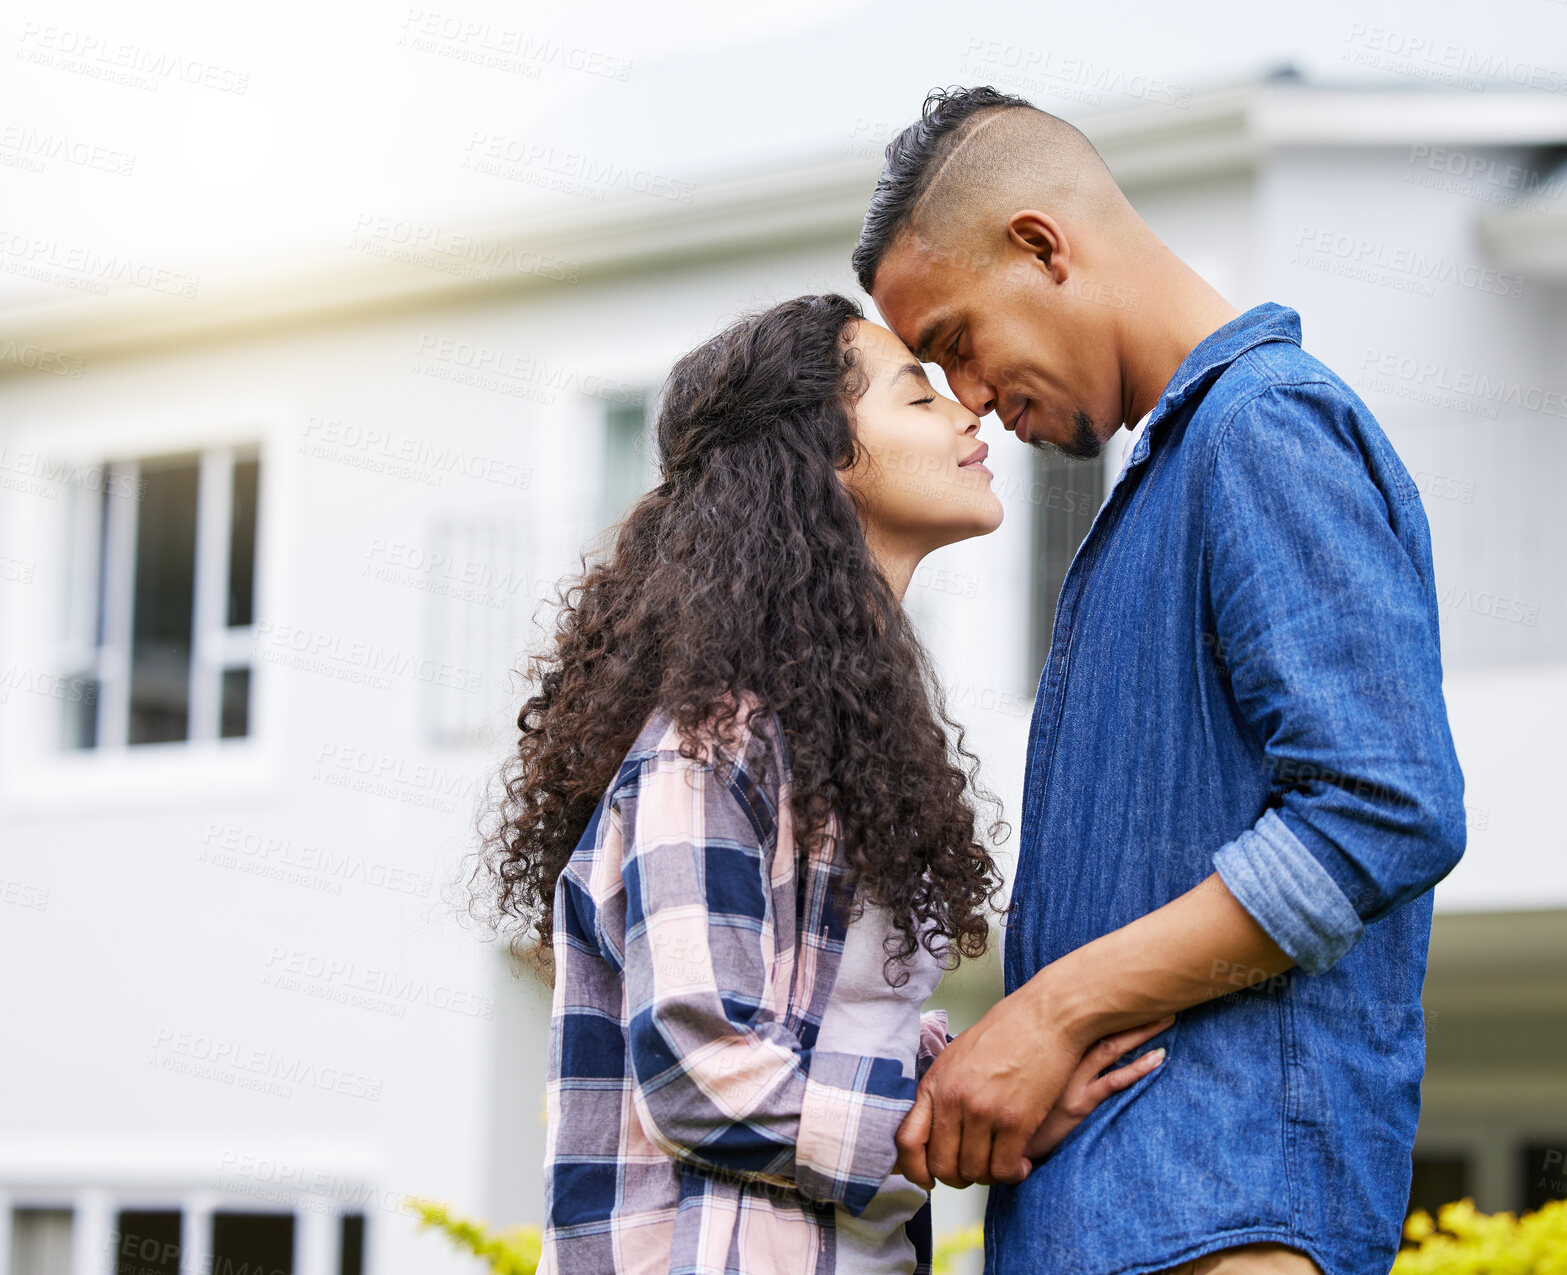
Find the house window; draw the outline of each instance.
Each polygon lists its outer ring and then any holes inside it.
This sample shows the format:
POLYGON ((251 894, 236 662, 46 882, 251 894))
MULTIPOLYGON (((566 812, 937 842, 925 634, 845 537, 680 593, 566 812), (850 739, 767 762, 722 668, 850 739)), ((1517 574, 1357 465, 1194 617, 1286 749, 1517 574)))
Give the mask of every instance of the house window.
POLYGON ((340 1220, 339 1275, 363 1275, 365 1231, 365 1218, 362 1213, 343 1214, 340 1220))
POLYGON ((1105 468, 1102 462, 1070 459, 1057 452, 1034 451, 1030 501, 1032 508, 1032 557, 1029 685, 1036 681, 1047 660, 1055 622, 1058 597, 1071 562, 1105 497, 1105 468))
POLYGON ((290 1213, 217 1212, 212 1215, 211 1275, 293 1275, 295 1219, 290 1213))
MULTIPOLYGON (((257 1212, 240 1209, 193 1213, 176 1209, 119 1209, 103 1264, 93 1266, 120 1275, 178 1275, 183 1266, 197 1260, 204 1275, 293 1275, 303 1259, 296 1257, 300 1216, 291 1211, 257 1212), (205 1238, 204 1256, 186 1251, 193 1245, 198 1249, 205 1238)), ((73 1269, 73 1209, 17 1207, 11 1211, 10 1275, 69 1275, 73 1269)), ((317 1249, 309 1275, 364 1275, 366 1217, 358 1211, 338 1214, 336 1251, 317 1249)))
POLYGON ((609 526, 619 521, 635 501, 652 486, 653 468, 648 435, 648 414, 646 400, 639 399, 631 402, 610 404, 605 414, 604 451, 600 516, 601 525, 609 526))
POLYGON ((1524 1187, 1522 1206, 1527 1211, 1536 1210, 1551 1201, 1567 1199, 1567 1135, 1548 1142, 1531 1141, 1522 1148, 1524 1187))
POLYGON ((194 742, 250 735, 260 462, 254 449, 220 449, 118 462, 107 467, 101 489, 73 492, 65 664, 69 694, 64 696, 63 746, 73 749, 110 749, 154 743, 194 742))
POLYGON ((1469 1157, 1462 1154, 1440 1155, 1417 1153, 1413 1157, 1410 1199, 1407 1212, 1424 1211, 1434 1216, 1443 1205, 1460 1200, 1471 1194, 1469 1157))
POLYGON ((64 1209, 17 1208, 12 1212, 10 1266, 11 1275, 69 1275, 71 1268, 71 1210, 64 1209))
POLYGON ((114 1252, 115 1258, 114 1275, 180 1275, 181 1214, 176 1210, 126 1210, 119 1213, 114 1252))

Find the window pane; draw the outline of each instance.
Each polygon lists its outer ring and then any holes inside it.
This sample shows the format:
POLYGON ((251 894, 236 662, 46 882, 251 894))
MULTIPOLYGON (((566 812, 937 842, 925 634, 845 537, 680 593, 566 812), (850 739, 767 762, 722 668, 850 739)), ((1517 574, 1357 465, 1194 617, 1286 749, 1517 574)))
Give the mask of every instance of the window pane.
POLYGON ((248 715, 250 691, 250 668, 228 668, 222 672, 220 734, 223 739, 248 736, 248 715))
POLYGON ((341 1235, 339 1275, 362 1275, 364 1251, 365 1218, 363 1214, 343 1214, 341 1221, 341 1235))
POLYGON ((236 459, 233 469, 227 626, 244 627, 253 623, 254 577, 259 461, 255 459, 236 459))
POLYGON ((645 404, 639 403, 610 405, 606 413, 605 446, 601 519, 606 526, 619 520, 630 506, 647 488, 648 467, 645 455, 645 404))
POLYGON ((93 645, 102 646, 104 639, 105 592, 107 585, 105 570, 107 559, 106 543, 109 525, 108 504, 110 497, 111 483, 105 480, 99 502, 98 514, 94 527, 94 545, 91 552, 92 572, 95 583, 93 595, 93 645))
POLYGON ((176 1211, 136 1211, 121 1211, 118 1217, 118 1229, 115 1247, 115 1275, 180 1275, 181 1214, 176 1211))
POLYGON ((143 466, 144 494, 137 528, 132 629, 129 744, 185 740, 188 736, 189 683, 191 662, 198 467, 194 459, 175 463, 143 466))
POLYGON ((1549 1201, 1567 1199, 1567 1132, 1561 1137, 1545 1143, 1537 1142, 1528 1144, 1523 1149, 1525 1189, 1522 1207, 1528 1211, 1534 1211, 1549 1201))
POLYGON ((88 674, 67 679, 63 688, 64 735, 63 744, 66 749, 91 749, 97 747, 97 707, 101 684, 88 674))
POLYGON ((62 746, 67 749, 92 749, 98 745, 97 707, 101 689, 96 676, 97 657, 104 640, 104 538, 107 529, 109 492, 118 489, 120 474, 106 467, 101 490, 73 488, 68 542, 65 555, 66 613, 62 654, 65 685, 62 693, 62 746))
POLYGON ((12 1275, 69 1275, 71 1264, 71 1231, 72 1215, 69 1210, 35 1209, 16 1209, 12 1215, 12 1229, 10 1267, 12 1275))
POLYGON ((1416 1154, 1413 1159, 1411 1194, 1408 1211, 1424 1210, 1434 1216, 1442 1205, 1460 1200, 1470 1194, 1467 1158, 1462 1156, 1435 1156, 1416 1154))
POLYGON ((1104 493, 1104 463, 1069 459, 1058 453, 1037 451, 1034 455, 1033 514, 1032 620, 1030 681, 1037 678, 1049 655, 1059 593, 1072 560, 1102 502, 1104 493))
POLYGON ((210 1275, 293 1275, 294 1217, 289 1214, 228 1213, 213 1213, 213 1238, 210 1275))

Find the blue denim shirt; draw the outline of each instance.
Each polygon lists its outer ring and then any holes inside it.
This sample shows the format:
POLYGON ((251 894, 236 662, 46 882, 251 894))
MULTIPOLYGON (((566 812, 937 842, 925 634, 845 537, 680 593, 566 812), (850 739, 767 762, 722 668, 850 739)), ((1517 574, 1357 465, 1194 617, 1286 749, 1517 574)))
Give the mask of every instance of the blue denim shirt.
POLYGON ((1148 1047, 1167 1046, 1164 1066, 1099 1108, 1020 1186, 992 1188, 987 1229, 987 1275, 1140 1275, 1232 1245, 1273 1240, 1307 1251, 1329 1275, 1384 1275, 1393 1260, 1408 1194, 1424 1054, 1421 1002, 1434 884, 1454 867, 1466 843, 1461 779, 1445 715, 1428 524, 1415 486, 1365 404, 1335 375, 1301 349, 1298 314, 1268 303, 1231 321, 1196 346, 1173 377, 1067 573, 1031 726, 1019 859, 1004 951, 1008 993, 1054 959, 1161 906, 1216 872, 1297 967, 1248 991, 1246 972, 1216 965, 1212 982, 1231 991, 1187 1012, 1148 1047))

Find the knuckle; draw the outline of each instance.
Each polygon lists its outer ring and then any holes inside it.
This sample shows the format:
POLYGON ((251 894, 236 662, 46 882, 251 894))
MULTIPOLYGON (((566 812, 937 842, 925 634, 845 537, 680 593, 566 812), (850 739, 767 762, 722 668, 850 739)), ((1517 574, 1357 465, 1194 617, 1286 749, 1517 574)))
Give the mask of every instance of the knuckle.
POLYGON ((1022 1125, 1025 1121, 1025 1115, 1023 1111, 1015 1106, 1008 1105, 999 1107, 994 1114, 994 1123, 998 1126, 1005 1129, 1014 1129, 1022 1125))

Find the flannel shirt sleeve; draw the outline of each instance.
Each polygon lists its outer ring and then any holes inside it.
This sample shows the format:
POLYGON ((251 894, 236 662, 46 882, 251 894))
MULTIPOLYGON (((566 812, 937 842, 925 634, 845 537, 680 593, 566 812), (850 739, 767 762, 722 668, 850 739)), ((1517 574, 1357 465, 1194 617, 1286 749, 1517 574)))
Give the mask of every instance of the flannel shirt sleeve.
MULTIPOLYGON (((895 1132, 914 1100, 915 1080, 904 1076, 898 1060, 807 1050, 779 1015, 790 999, 793 963, 780 968, 774 889, 795 890, 794 865, 773 862, 774 835, 736 788, 737 779, 720 777, 710 765, 668 753, 653 758, 620 802, 626 911, 624 975, 628 1006, 628 1040, 635 1107, 649 1140, 667 1155, 711 1173, 781 1186, 860 1215, 895 1164, 895 1132)), ((782 936, 786 952, 795 937, 782 936)))

